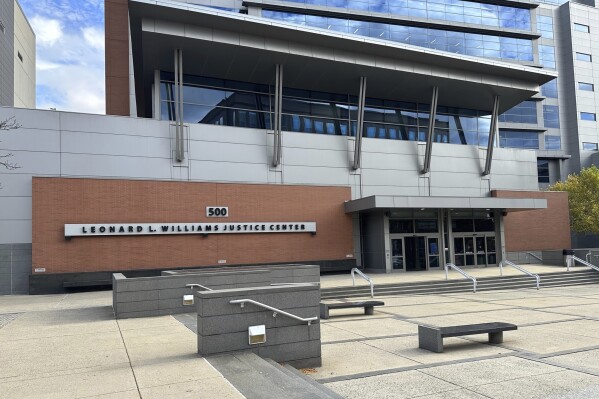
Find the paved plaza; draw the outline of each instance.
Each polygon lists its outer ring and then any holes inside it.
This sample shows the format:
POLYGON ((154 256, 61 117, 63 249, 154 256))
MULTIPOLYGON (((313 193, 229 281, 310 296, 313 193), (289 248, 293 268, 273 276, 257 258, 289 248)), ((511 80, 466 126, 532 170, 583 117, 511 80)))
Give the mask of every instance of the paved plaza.
MULTIPOLYGON (((599 285, 582 285, 571 287, 431 295, 380 297, 386 307, 376 308, 374 316, 365 316, 355 309, 331 311, 331 319, 321 321, 323 366, 304 372, 346 398, 599 398, 599 285), (518 324, 518 331, 506 331, 502 345, 488 345, 484 335, 445 339, 445 353, 435 353, 418 349, 417 324, 451 325, 486 322, 501 321, 518 324)), ((196 337, 190 329, 171 316, 120 320, 114 320, 111 305, 111 291, 61 295, 0 297, 0 398, 243 398, 241 394, 205 360, 197 356, 196 337)))

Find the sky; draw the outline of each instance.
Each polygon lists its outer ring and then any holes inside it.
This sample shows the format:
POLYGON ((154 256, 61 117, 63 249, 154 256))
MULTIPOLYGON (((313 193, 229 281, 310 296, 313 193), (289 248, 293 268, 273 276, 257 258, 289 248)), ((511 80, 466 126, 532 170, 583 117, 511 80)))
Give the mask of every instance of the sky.
POLYGON ((56 110, 105 114, 104 35, 104 0, 18 0, 36 35, 37 56, 36 63, 37 94, 36 107, 40 109, 56 108, 56 110))

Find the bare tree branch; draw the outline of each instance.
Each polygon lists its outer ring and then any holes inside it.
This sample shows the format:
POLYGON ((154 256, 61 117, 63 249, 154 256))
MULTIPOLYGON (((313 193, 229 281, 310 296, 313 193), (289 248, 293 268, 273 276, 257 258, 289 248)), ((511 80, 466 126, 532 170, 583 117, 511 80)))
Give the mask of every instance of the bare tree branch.
MULTIPOLYGON (((16 121, 15 116, 7 119, 0 121, 0 131, 7 131, 19 129, 22 126, 16 121)), ((13 153, 7 153, 5 154, 0 154, 0 165, 6 169, 10 170, 14 170, 20 168, 18 164, 8 161, 13 155, 13 153)))

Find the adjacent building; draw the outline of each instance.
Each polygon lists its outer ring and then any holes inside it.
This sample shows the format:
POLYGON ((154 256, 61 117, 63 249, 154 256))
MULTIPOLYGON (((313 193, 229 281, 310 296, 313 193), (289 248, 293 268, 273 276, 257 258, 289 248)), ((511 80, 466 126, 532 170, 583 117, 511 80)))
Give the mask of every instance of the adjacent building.
POLYGON ((0 3, 0 106, 11 106, 23 108, 35 108, 35 67, 36 63, 35 46, 35 34, 17 0, 7 0, 0 3))

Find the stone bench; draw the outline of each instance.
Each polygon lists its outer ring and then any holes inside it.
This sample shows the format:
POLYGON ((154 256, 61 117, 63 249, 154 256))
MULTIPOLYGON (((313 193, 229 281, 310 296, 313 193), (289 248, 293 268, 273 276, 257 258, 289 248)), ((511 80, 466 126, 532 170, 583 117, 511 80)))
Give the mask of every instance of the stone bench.
POLYGON ((350 302, 328 303, 320 303, 320 315, 321 319, 329 319, 329 310, 332 309, 361 308, 364 308, 365 315, 372 315, 374 306, 384 306, 384 302, 380 301, 362 301, 360 302, 350 302))
POLYGON ((427 325, 418 325, 419 348, 428 350, 439 353, 443 353, 443 338, 488 333, 489 335, 489 343, 495 344, 499 344, 503 342, 503 331, 517 330, 517 326, 513 324, 500 322, 485 323, 466 325, 439 327, 427 325))

